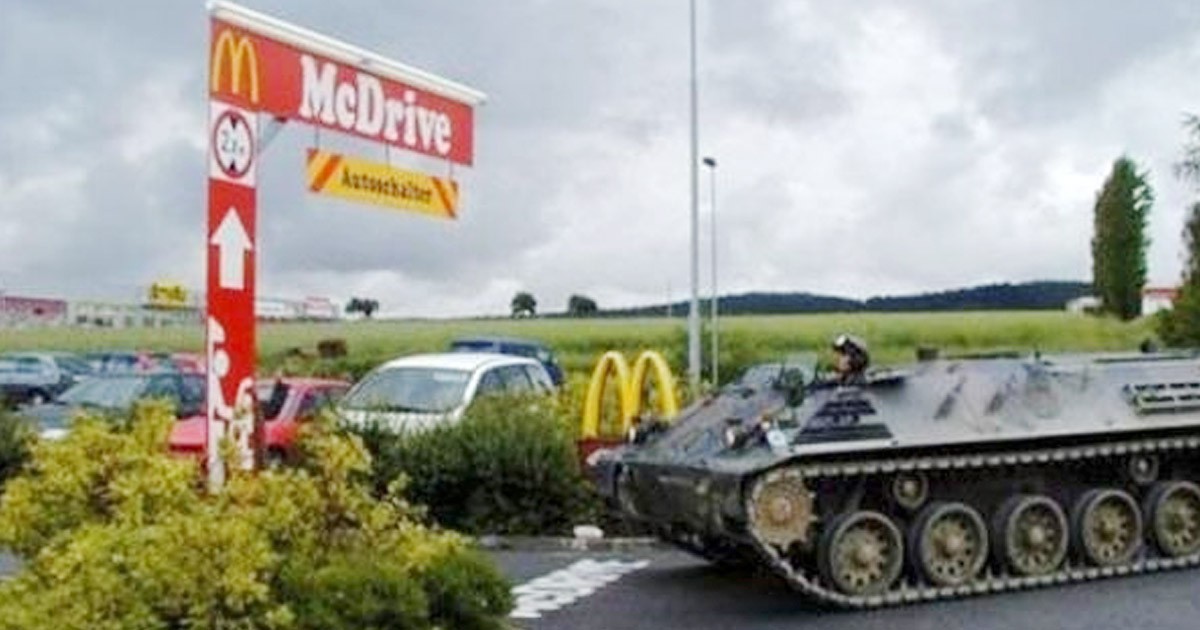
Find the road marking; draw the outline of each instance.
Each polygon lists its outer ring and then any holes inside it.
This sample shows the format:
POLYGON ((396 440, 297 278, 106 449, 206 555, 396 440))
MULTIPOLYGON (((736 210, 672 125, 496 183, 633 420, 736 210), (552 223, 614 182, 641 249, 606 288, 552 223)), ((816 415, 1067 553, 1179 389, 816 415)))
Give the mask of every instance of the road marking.
POLYGON ((540 619, 543 613, 559 610, 593 593, 627 574, 650 565, 648 560, 626 562, 619 560, 598 561, 585 558, 565 568, 534 579, 514 588, 513 593, 516 599, 516 606, 510 617, 521 619, 540 619))

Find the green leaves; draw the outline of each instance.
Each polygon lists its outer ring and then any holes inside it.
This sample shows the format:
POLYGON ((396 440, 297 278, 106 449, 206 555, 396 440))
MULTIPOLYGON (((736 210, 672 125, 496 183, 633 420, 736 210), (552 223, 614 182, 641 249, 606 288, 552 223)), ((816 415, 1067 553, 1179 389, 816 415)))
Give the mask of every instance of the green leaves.
POLYGON ((1144 173, 1139 173, 1136 164, 1129 158, 1123 156, 1115 161, 1112 171, 1097 196, 1094 217, 1094 236, 1092 242, 1093 268, 1093 282, 1104 311, 1125 320, 1130 320, 1141 315, 1141 292, 1147 280, 1146 251, 1150 243, 1145 232, 1154 196, 1144 173))
POLYGON ((374 427, 363 430, 361 434, 376 456, 374 483, 379 490, 398 477, 407 479, 407 496, 426 507, 437 524, 473 533, 544 534, 565 532, 582 519, 594 517, 597 503, 579 468, 574 441, 577 408, 542 398, 487 397, 474 402, 462 421, 400 436, 374 427))
MULTIPOLYGON (((1182 234, 1184 241, 1187 259, 1182 283, 1172 309, 1159 314, 1155 322, 1159 336, 1169 345, 1195 347, 1200 346, 1200 201, 1191 206, 1182 234)), ((1188 138, 1184 146, 1184 157, 1174 166, 1177 176, 1200 188, 1200 117, 1188 114, 1183 122, 1188 138)))
POLYGON ((147 405, 122 422, 81 417, 63 441, 36 443, 25 471, 10 482, 0 502, 0 544, 22 555, 26 565, 15 579, 0 583, 0 630, 103 630, 195 628, 269 630, 497 627, 511 606, 506 580, 457 534, 429 530, 415 522, 416 511, 391 493, 378 500, 363 482, 370 468, 370 459, 360 441, 339 436, 320 421, 307 426, 301 443, 305 456, 300 468, 252 474, 233 471, 222 493, 206 493, 196 463, 166 454, 166 437, 174 418, 163 405, 147 405))
POLYGON ((1159 313, 1156 322, 1158 334, 1168 345, 1196 347, 1200 345, 1200 201, 1191 207, 1188 219, 1183 232, 1188 259, 1181 287, 1171 310, 1159 313))
POLYGON ((34 436, 34 432, 30 423, 23 418, 0 407, 0 491, 2 491, 5 481, 17 473, 28 459, 30 444, 34 436))

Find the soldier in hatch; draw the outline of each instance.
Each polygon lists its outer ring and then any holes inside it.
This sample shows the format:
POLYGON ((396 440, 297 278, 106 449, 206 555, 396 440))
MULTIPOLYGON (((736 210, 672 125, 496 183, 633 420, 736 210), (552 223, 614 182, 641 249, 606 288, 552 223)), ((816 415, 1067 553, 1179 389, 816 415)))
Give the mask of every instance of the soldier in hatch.
POLYGON ((865 373, 870 363, 870 359, 865 342, 858 338, 851 335, 841 334, 836 337, 831 347, 836 354, 835 367, 838 383, 842 385, 856 385, 865 383, 865 373))

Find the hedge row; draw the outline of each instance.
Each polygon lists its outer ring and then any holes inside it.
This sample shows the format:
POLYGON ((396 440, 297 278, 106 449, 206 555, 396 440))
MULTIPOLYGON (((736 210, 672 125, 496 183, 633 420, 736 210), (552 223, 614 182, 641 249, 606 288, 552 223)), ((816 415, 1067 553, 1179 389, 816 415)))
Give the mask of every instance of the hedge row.
POLYGON ((414 502, 426 506, 433 521, 445 527, 470 533, 545 535, 568 533, 574 525, 595 521, 600 511, 600 502, 582 474, 575 447, 576 413, 555 399, 492 397, 473 403, 461 421, 417 432, 394 432, 381 427, 369 426, 356 431, 373 455, 372 482, 378 493, 400 478, 405 482, 405 496, 414 502))
POLYGON ((23 557, 24 567, 17 578, 0 583, 0 630, 122 630, 132 628, 240 628, 246 630, 316 630, 404 628, 499 629, 512 602, 508 583, 463 537, 421 525, 418 511, 391 491, 377 498, 360 480, 369 473, 369 458, 360 442, 314 425, 304 441, 302 462, 297 468, 251 475, 233 473, 221 493, 207 493, 195 462, 168 456, 164 444, 174 417, 164 405, 142 405, 126 430, 99 419, 81 419, 63 441, 34 443, 28 465, 6 484, 0 503, 0 544, 23 557))

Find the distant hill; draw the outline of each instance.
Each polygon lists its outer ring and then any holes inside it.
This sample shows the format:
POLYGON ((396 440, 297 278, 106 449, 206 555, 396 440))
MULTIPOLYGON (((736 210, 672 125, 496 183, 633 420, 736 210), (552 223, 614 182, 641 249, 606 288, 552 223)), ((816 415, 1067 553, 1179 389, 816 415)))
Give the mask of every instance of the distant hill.
MULTIPOLYGON (((719 297, 718 307, 721 312, 727 314, 776 314, 799 313, 946 311, 965 310, 1062 310, 1067 301, 1093 293, 1090 283, 1070 281, 1037 281, 1016 284, 1006 283, 985 285, 953 290, 902 296, 882 296, 859 300, 801 292, 783 293, 749 293, 719 297)), ((664 316, 669 311, 676 314, 685 313, 688 306, 686 300, 670 304, 602 310, 601 314, 607 316, 664 316)), ((708 300, 702 299, 706 313, 708 300)))

